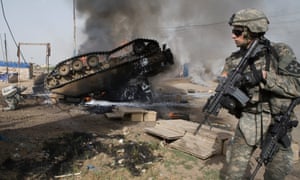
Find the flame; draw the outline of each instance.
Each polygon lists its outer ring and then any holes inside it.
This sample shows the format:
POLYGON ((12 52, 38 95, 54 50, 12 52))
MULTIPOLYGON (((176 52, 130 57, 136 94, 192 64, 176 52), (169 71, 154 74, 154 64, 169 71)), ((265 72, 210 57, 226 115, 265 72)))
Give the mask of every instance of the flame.
POLYGON ((189 119, 189 115, 184 113, 169 112, 168 115, 169 118, 174 119, 189 119))
POLYGON ((91 101, 92 99, 93 98, 89 96, 85 96, 87 97, 84 97, 84 101, 87 102, 91 101))
POLYGON ((174 118, 175 113, 171 112, 169 112, 168 115, 168 117, 172 118, 173 116, 174 118))

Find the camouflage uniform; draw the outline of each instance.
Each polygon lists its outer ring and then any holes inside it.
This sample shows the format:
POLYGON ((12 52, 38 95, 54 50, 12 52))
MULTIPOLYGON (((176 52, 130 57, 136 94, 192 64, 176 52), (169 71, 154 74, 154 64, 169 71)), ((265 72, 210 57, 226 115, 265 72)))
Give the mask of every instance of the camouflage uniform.
MULTIPOLYGON (((239 120, 232 143, 231 144, 228 160, 228 164, 226 174, 226 179, 243 179, 251 157, 256 147, 260 145, 261 139, 261 135, 265 136, 269 126, 273 121, 273 117, 280 112, 282 105, 287 107, 291 101, 291 98, 300 96, 300 89, 299 85, 300 79, 300 65, 296 60, 294 53, 288 45, 281 43, 271 43, 271 47, 273 47, 273 51, 266 51, 267 48, 257 54, 254 65, 255 65, 256 69, 267 70, 267 77, 264 83, 262 82, 257 86, 244 88, 243 90, 249 95, 250 100, 247 104, 247 106, 242 109, 239 120)), ((264 177, 266 179, 278 179, 282 180, 292 170, 292 158, 293 156, 291 147, 285 148, 282 146, 272 161, 267 165, 264 177)), ((226 58, 225 64, 223 72, 229 72, 234 69, 246 52, 247 50, 242 48, 238 51, 233 53, 230 57, 226 58)), ((250 9, 239 11, 253 11, 250 9)), ((259 37, 269 42, 266 38, 259 37)), ((251 71, 250 66, 246 71, 251 71)), ((251 29, 255 31, 261 32, 256 29, 251 29)), ((258 11, 254 10, 254 14, 258 11)), ((265 32, 267 28, 262 31, 265 32)))

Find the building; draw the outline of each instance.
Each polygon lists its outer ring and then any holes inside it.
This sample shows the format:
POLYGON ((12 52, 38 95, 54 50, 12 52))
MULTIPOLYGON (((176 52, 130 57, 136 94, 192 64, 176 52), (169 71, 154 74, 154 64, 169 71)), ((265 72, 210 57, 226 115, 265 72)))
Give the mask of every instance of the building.
POLYGON ((8 80, 8 77, 14 76, 19 77, 19 80, 27 80, 32 78, 33 76, 33 67, 32 63, 25 63, 11 62, 1 61, 0 59, 0 81, 4 81, 8 80))

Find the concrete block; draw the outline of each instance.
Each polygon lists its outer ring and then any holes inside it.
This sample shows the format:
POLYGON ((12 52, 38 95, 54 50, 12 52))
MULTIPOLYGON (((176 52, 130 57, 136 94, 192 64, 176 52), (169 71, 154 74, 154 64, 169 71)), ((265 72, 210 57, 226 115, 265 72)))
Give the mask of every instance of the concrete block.
POLYGON ((140 121, 140 122, 144 120, 144 113, 142 112, 138 112, 136 113, 130 113, 130 120, 133 121, 140 121))
POLYGON ((156 121, 157 117, 157 112, 155 111, 147 111, 144 115, 144 121, 156 121))

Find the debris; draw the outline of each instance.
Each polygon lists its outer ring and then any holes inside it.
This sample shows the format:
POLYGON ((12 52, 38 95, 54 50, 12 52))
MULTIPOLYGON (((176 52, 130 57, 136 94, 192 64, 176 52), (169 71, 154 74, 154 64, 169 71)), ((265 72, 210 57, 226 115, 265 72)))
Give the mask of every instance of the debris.
POLYGON ((293 141, 291 145, 291 146, 293 153, 293 162, 298 162, 299 158, 299 147, 298 143, 293 141))
POLYGON ((145 128, 145 131, 150 134, 158 136, 164 139, 165 140, 176 140, 184 136, 185 132, 180 130, 172 129, 172 127, 168 128, 165 127, 160 125, 161 124, 157 124, 154 128, 145 128))
POLYGON ((128 127, 124 126, 126 127, 123 127, 122 132, 123 130, 123 135, 125 136, 129 134, 130 133, 128 127))
POLYGON ((95 166, 93 165, 87 165, 87 169, 90 170, 94 170, 95 168, 95 166))
POLYGON ((124 142, 124 139, 120 139, 119 142, 121 144, 125 143, 124 142))
POLYGON ((196 93, 195 89, 188 89, 187 92, 190 93, 196 93))
POLYGON ((3 73, 5 74, 0 74, 0 81, 4 81, 2 82, 6 81, 10 83, 14 83, 18 82, 18 73, 3 73))
POLYGON ((4 87, 1 91, 6 103, 7 103, 8 107, 3 108, 3 110, 7 111, 11 110, 15 110, 20 102, 24 101, 24 98, 22 94, 21 93, 25 91, 28 88, 23 86, 9 85, 11 86, 4 87))
POLYGON ((114 111, 110 113, 105 113, 105 116, 110 119, 121 119, 133 121, 156 121, 157 113, 158 112, 146 110, 141 108, 127 107, 123 106, 119 106, 112 110, 114 111))
POLYGON ((74 176, 78 176, 82 173, 80 172, 71 174, 61 175, 55 176, 53 177, 57 179, 62 178, 74 176))
POLYGON ((177 140, 170 144, 171 147, 185 152, 202 159, 206 159, 216 154, 222 154, 225 141, 231 137, 232 137, 233 133, 229 131, 213 127, 211 129, 209 126, 203 125, 198 134, 193 136, 193 134, 198 125, 198 123, 177 119, 179 120, 158 120, 156 126, 152 128, 145 128, 145 131, 150 134, 155 135, 167 140, 177 140))
POLYGON ((207 134, 202 134, 200 133, 196 135, 194 135, 190 133, 186 133, 183 137, 176 141, 171 143, 170 146, 171 147, 184 152, 188 153, 201 159, 206 159, 216 154, 222 154, 222 141, 215 136, 210 136, 207 134))
POLYGON ((189 120, 190 118, 189 119, 189 114, 176 112, 170 112, 168 115, 170 119, 180 119, 189 120))

